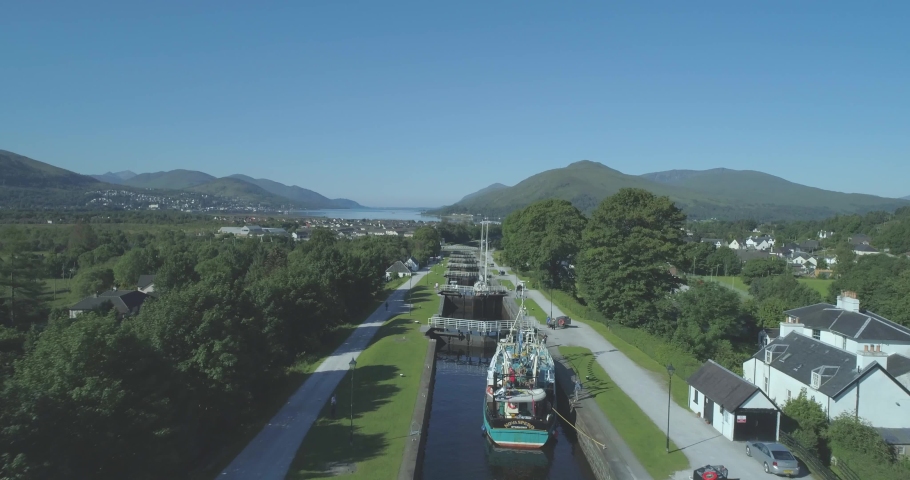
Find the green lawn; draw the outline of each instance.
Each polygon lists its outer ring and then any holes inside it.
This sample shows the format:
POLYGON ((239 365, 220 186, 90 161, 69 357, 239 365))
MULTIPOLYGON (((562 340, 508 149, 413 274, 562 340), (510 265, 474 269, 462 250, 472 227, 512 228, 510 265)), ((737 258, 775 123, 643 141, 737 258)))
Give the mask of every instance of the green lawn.
POLYGON ((829 288, 833 281, 829 279, 805 278, 801 278, 797 280, 802 283, 819 292, 823 299, 827 298, 829 293, 829 288))
POLYGON ((510 290, 514 290, 514 285, 510 280, 500 279, 498 281, 500 285, 505 287, 509 289, 510 290))
POLYGON ((598 405, 637 458, 652 477, 656 479, 667 478, 675 472, 689 468, 689 462, 683 453, 671 441, 669 454, 665 451, 666 436, 637 405, 634 401, 612 382, 611 378, 597 362, 590 350, 580 347, 566 347, 560 346, 559 351, 573 366, 574 370, 581 375, 590 376, 585 382, 585 387, 595 398, 598 405))
POLYGON ((333 464, 355 463, 356 471, 349 478, 389 479, 397 478, 405 444, 409 441, 410 421, 416 401, 420 378, 428 341, 418 328, 438 310, 439 298, 432 289, 435 282, 444 283, 444 266, 437 265, 427 279, 414 286, 411 292, 414 308, 410 314, 402 314, 391 318, 383 325, 370 345, 359 357, 354 377, 354 447, 349 446, 350 424, 350 373, 342 380, 337 391, 338 419, 332 419, 327 404, 301 445, 287 477, 291 479, 310 478, 324 478, 334 476, 330 470, 333 464))
POLYGON ((539 322, 537 323, 545 324, 547 316, 549 315, 549 304, 546 310, 542 308, 533 300, 527 297, 524 302, 526 308, 529 314, 535 318, 539 322))
POLYGON ((743 292, 748 293, 750 287, 744 283, 741 277, 727 276, 716 276, 714 277, 704 277, 708 279, 714 278, 712 279, 727 286, 733 287, 735 289, 743 292))

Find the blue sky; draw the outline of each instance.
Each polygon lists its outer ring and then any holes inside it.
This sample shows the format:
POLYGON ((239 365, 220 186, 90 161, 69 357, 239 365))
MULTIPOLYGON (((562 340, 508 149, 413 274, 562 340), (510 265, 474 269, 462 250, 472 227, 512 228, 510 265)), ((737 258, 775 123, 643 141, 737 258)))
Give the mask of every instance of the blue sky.
POLYGON ((238 173, 304 186, 331 197, 347 197, 371 206, 438 206, 496 182, 512 185, 533 174, 588 158, 627 173, 722 167, 761 170, 799 183, 833 190, 895 196, 910 195, 910 4, 859 2, 721 2, 249 2, 205 2, 7 2, 0 17, 0 147, 84 174, 130 169, 138 173, 185 168, 221 176, 238 173))

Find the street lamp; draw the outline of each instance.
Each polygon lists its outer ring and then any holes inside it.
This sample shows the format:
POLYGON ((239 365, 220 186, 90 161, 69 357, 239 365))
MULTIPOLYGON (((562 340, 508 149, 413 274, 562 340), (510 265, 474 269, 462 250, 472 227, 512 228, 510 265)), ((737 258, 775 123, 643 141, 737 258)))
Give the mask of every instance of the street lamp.
POLYGON ((666 450, 668 454, 670 451, 669 445, 670 443, 669 435, 670 427, 670 407, 672 388, 672 377, 675 371, 675 369, 671 362, 667 367, 668 377, 669 377, 668 400, 668 406, 666 440, 666 450))
POLYGON ((353 426, 353 399, 354 377, 354 370, 357 363, 353 356, 349 364, 351 375, 351 388, 350 411, 350 438, 349 440, 350 446, 353 446, 354 431, 353 426))

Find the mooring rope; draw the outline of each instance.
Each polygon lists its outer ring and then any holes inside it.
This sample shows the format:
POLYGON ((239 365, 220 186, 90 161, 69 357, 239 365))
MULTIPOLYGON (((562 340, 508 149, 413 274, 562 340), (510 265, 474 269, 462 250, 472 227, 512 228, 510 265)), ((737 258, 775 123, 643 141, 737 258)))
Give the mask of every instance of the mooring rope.
POLYGON ((579 433, 583 435, 589 439, 594 443, 601 447, 602 450, 606 448, 605 445, 597 441, 589 435, 585 433, 585 432, 578 428, 571 422, 560 414, 557 410, 554 409, 554 412, 568 424, 579 433))

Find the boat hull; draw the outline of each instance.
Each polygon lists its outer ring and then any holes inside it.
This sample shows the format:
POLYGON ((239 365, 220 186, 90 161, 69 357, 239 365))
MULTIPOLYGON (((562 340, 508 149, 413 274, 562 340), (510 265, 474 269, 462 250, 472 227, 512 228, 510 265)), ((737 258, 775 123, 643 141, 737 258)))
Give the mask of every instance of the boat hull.
POLYGON ((549 426, 541 422, 532 422, 524 420, 514 420, 502 419, 492 422, 486 412, 486 408, 484 404, 484 428, 487 435, 493 443, 500 447, 522 449, 538 449, 547 444, 555 427, 555 422, 549 426))

